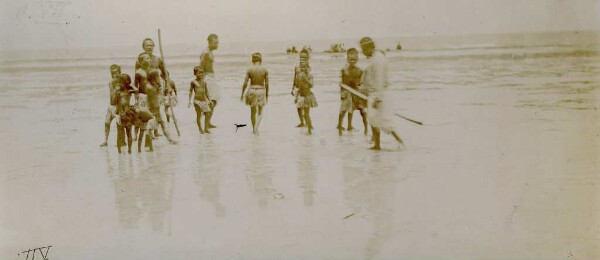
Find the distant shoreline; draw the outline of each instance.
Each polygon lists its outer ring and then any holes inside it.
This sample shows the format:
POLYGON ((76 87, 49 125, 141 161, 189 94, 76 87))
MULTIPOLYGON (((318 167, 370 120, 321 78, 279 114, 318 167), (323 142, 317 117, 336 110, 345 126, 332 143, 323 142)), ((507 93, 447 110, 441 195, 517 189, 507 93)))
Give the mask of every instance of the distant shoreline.
MULTIPOLYGON (((396 44, 401 43, 403 50, 416 51, 441 50, 445 49, 490 48, 518 46, 526 47, 535 46, 586 45, 591 46, 600 44, 600 31, 590 30, 578 31, 529 32, 521 33, 479 34, 418 36, 388 37, 374 37, 380 49, 385 49, 395 50, 396 44)), ((128 57, 133 57, 142 50, 137 43, 112 47, 99 47, 59 49, 54 48, 41 50, 0 50, 0 62, 9 61, 56 59, 110 59, 128 57)), ((285 54, 286 47, 294 45, 300 46, 307 45, 313 46, 313 53, 323 53, 333 43, 344 43, 347 48, 356 47, 358 39, 331 39, 333 40, 275 41, 222 42, 217 54, 221 56, 247 54, 257 51, 267 54, 285 54)), ((176 43, 165 46, 166 57, 181 57, 198 54, 205 48, 204 43, 176 43)))

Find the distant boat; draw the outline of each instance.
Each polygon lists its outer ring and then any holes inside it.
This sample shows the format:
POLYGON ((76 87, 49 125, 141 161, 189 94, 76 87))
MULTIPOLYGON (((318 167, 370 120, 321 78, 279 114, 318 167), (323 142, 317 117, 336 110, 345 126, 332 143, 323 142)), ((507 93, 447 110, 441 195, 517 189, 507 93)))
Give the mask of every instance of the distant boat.
POLYGON ((286 53, 289 54, 293 54, 298 53, 298 52, 295 46, 292 46, 290 49, 289 46, 286 50, 286 53))
POLYGON ((329 50, 325 50, 326 53, 341 53, 346 52, 346 50, 341 43, 337 43, 335 44, 331 44, 330 48, 329 50))

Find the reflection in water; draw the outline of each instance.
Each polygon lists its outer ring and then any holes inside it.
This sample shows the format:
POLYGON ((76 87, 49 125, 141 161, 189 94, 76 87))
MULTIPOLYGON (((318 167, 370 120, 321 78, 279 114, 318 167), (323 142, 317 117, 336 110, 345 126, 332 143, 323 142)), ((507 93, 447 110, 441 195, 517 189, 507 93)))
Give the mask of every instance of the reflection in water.
POLYGON ((345 157, 343 164, 343 174, 345 189, 344 193, 345 197, 353 211, 365 216, 373 221, 372 233, 368 239, 365 250, 365 255, 366 259, 372 259, 378 255, 383 245, 390 237, 393 226, 392 222, 393 216, 393 205, 389 204, 393 196, 393 192, 395 165, 397 158, 394 158, 393 153, 387 153, 393 156, 385 157, 382 152, 372 153, 368 165, 368 172, 364 174, 365 166, 363 162, 350 157, 345 157))
POLYGON ((270 164, 271 160, 267 159, 269 156, 264 156, 268 152, 266 149, 266 145, 257 137, 253 137, 249 146, 252 147, 249 155, 244 157, 249 159, 246 163, 249 165, 243 169, 247 169, 246 174, 247 180, 253 194, 258 200, 259 207, 263 209, 267 207, 269 199, 275 194, 272 181, 270 164))
POLYGON ((199 189, 199 196, 210 203, 214 207, 216 216, 221 218, 226 216, 226 208, 220 201, 220 189, 221 167, 219 167, 220 162, 215 154, 212 140, 207 140, 204 148, 199 150, 195 161, 196 165, 192 168, 194 172, 194 180, 199 189))
POLYGON ((137 228, 140 220, 144 215, 148 216, 153 230, 158 231, 163 231, 167 212, 170 212, 172 200, 174 176, 174 171, 168 167, 169 163, 162 160, 163 164, 158 164, 157 153, 153 153, 141 154, 136 162, 132 156, 126 156, 118 155, 118 168, 114 168, 111 161, 111 155, 106 152, 108 177, 112 179, 115 190, 116 205, 119 219, 122 226, 128 228, 137 228))
POLYGON ((298 179, 299 187, 302 189, 304 205, 307 206, 312 206, 314 198, 315 190, 316 175, 312 152, 315 150, 311 146, 304 149, 300 152, 298 163, 298 179))

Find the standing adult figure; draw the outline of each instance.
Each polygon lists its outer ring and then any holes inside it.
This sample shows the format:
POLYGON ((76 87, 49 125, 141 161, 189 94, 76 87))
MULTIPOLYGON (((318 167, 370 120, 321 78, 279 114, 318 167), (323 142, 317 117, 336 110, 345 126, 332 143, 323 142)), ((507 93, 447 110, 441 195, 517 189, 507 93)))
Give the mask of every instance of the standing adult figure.
POLYGON ((209 128, 215 128, 216 126, 211 123, 211 120, 215 110, 215 108, 221 95, 221 90, 218 84, 213 66, 214 62, 214 58, 213 51, 217 50, 219 43, 218 36, 215 34, 210 34, 207 39, 208 43, 208 47, 204 50, 200 56, 200 66, 204 72, 204 81, 206 82, 211 101, 211 111, 208 115, 209 128))
POLYGON ((390 101, 388 75, 388 66, 387 59, 383 51, 377 50, 374 41, 369 37, 365 37, 360 40, 360 44, 363 54, 369 59, 369 65, 365 68, 363 78, 363 85, 368 91, 368 120, 372 128, 374 145, 369 149, 376 150, 381 150, 380 142, 381 131, 391 134, 400 145, 404 143, 396 131, 390 108, 390 101))

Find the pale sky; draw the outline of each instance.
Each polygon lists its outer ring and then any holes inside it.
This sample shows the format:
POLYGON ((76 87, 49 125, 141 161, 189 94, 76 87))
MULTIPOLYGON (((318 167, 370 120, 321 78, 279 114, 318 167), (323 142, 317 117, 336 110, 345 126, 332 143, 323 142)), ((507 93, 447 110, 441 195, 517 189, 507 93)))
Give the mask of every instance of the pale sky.
POLYGON ((187 0, 171 1, 149 0, 141 1, 109 0, 0 0, 0 50, 107 47, 139 45, 142 39, 149 36, 154 38, 158 26, 162 29, 164 37, 171 43, 194 43, 205 44, 206 35, 213 32, 219 34, 221 41, 239 42, 244 41, 298 40, 302 41, 326 39, 359 38, 365 35, 376 37, 394 37, 436 35, 547 31, 600 30, 600 0, 384 0, 380 1, 270 0, 187 0))

